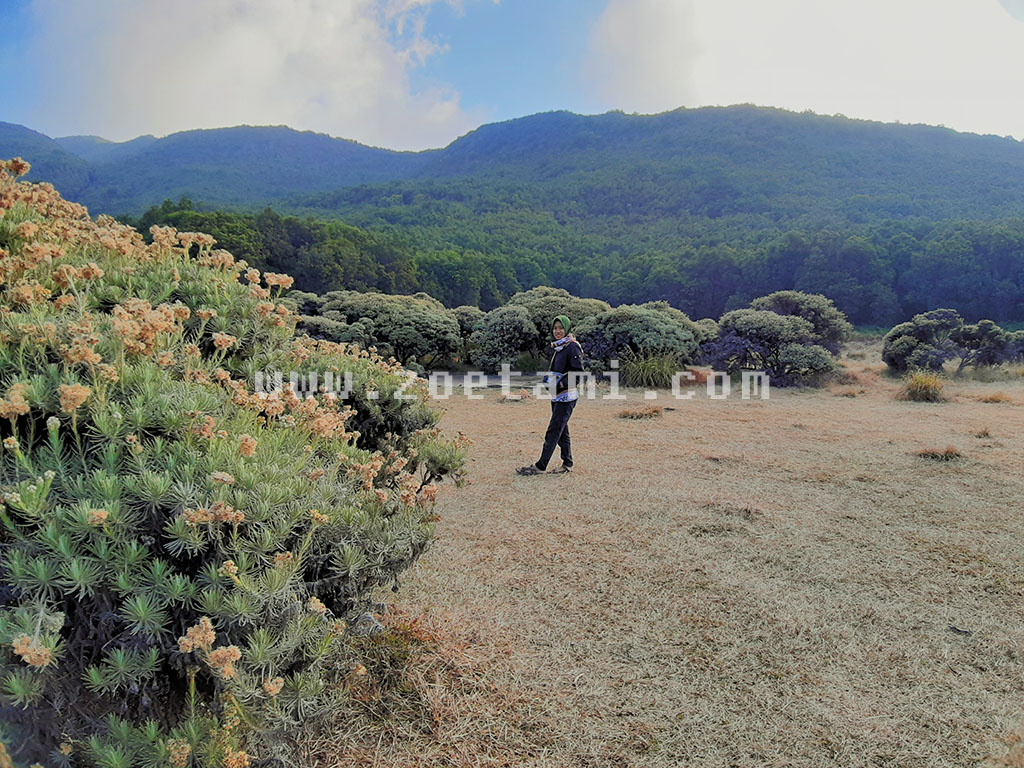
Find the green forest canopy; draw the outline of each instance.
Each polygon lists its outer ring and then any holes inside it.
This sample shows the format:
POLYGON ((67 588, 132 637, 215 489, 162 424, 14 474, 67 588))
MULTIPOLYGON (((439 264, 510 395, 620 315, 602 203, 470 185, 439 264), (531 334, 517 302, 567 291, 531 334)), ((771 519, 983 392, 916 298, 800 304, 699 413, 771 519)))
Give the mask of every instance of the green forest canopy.
POLYGON ((1005 323, 1024 319, 1024 146, 1012 139, 959 133, 939 127, 879 123, 745 106, 677 110, 659 115, 547 113, 481 127, 441 150, 413 153, 392 152, 280 127, 219 129, 111 145, 89 137, 53 141, 39 134, 18 134, 21 145, 45 151, 51 173, 74 172, 80 199, 98 212, 138 215, 153 203, 187 193, 198 205, 163 204, 145 220, 212 232, 228 249, 256 263, 292 273, 306 290, 360 289, 430 293, 449 305, 497 306, 515 292, 545 283, 615 304, 665 300, 694 317, 715 317, 774 290, 793 288, 828 295, 856 324, 889 325, 936 306, 956 307, 968 321, 985 316, 1005 323))

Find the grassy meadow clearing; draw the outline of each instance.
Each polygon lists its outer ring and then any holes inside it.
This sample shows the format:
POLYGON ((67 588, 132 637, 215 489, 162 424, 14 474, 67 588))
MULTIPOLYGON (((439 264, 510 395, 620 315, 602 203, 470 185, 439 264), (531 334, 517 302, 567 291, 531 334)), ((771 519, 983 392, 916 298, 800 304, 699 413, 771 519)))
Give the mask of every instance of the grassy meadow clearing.
POLYGON ((919 403, 898 399, 899 382, 882 376, 877 344, 852 343, 847 350, 847 383, 819 390, 772 390, 770 400, 712 400, 699 388, 693 400, 675 402, 667 391, 651 402, 632 389, 627 401, 580 401, 570 422, 576 467, 570 475, 514 476, 513 468, 537 458, 549 410, 546 401, 501 402, 493 389, 480 401, 457 396, 443 403, 443 427, 471 437, 468 487, 441 489, 436 543, 405 578, 385 621, 415 636, 425 652, 413 655, 397 693, 368 698, 365 711, 312 740, 310 759, 320 766, 791 766, 939 768, 1024 765, 1017 738, 1024 720, 1024 378, 1009 375, 992 382, 950 379, 944 403, 919 403), (652 419, 618 418, 620 410, 654 405, 670 408, 652 419))

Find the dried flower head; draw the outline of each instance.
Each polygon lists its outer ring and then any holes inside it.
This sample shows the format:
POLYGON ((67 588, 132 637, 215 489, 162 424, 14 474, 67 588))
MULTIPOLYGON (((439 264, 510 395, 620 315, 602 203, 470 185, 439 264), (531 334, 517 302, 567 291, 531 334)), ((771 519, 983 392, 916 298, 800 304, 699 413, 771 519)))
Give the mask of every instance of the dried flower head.
POLYGON ((91 509, 88 513, 87 520, 88 524, 94 526, 99 526, 105 523, 109 515, 108 511, 105 509, 91 509))
POLYGON ((186 524, 193 525, 203 524, 212 522, 214 518, 210 510, 202 507, 194 509, 185 509, 182 514, 186 524))
POLYGON ((0 418, 5 418, 13 421, 16 417, 29 413, 30 407, 26 397, 28 386, 25 382, 19 382, 12 385, 7 391, 6 397, 0 400, 0 418))
POLYGON ((326 614, 327 609, 325 604, 316 597, 311 595, 307 603, 307 609, 311 612, 322 615, 326 614))
POLYGON ((61 385, 59 388, 59 399, 62 410, 66 413, 75 413, 88 398, 92 392, 91 388, 83 385, 75 384, 70 385, 61 385))
POLYGON ((178 639, 179 649, 182 653, 189 653, 196 649, 201 650, 207 650, 211 648, 216 638, 216 633, 213 627, 212 622, 209 618, 204 616, 200 618, 198 623, 186 631, 186 635, 178 639))
POLYGON ((294 559, 294 553, 290 552, 280 552, 275 554, 274 561, 274 565, 279 568, 286 566, 292 563, 294 559))
POLYGON ((234 662, 238 661, 241 657, 241 653, 237 646, 232 645, 230 646, 222 646, 211 651, 207 654, 206 661, 215 671, 225 678, 231 678, 235 676, 234 662))
POLYGON ((243 434, 240 441, 239 452, 242 456, 250 457, 254 455, 258 444, 255 438, 247 434, 243 434))
POLYGON ((214 345, 218 350, 223 351, 233 346, 238 342, 237 338, 228 334, 216 332, 212 334, 214 345))
POLYGON ((189 743, 183 739, 172 739, 167 742, 168 755, 171 765, 175 768, 185 768, 188 764, 191 753, 191 747, 189 743))
POLYGON ((290 288, 294 282, 294 278, 286 274, 270 273, 265 273, 264 277, 268 287, 290 288))
POLYGON ((24 240, 28 240, 35 236, 39 230, 39 226, 33 222, 25 221, 17 225, 14 229, 14 234, 18 237, 24 240))
POLYGON ((21 634, 12 641, 12 646, 15 653, 21 657, 24 662, 30 666, 39 667, 47 667, 54 659, 53 654, 51 650, 39 645, 37 641, 25 634, 21 634))

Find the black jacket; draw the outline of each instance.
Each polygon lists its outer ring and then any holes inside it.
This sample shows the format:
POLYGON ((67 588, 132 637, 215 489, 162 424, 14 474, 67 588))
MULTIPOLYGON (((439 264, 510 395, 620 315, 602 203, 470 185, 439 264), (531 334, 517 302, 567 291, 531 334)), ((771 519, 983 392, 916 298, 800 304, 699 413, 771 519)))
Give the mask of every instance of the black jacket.
POLYGON ((569 390, 570 380, 575 388, 579 377, 568 375, 572 372, 580 372, 584 371, 582 346, 576 341, 572 341, 558 350, 551 347, 553 352, 549 366, 549 370, 556 374, 563 374, 557 378, 556 395, 569 390))

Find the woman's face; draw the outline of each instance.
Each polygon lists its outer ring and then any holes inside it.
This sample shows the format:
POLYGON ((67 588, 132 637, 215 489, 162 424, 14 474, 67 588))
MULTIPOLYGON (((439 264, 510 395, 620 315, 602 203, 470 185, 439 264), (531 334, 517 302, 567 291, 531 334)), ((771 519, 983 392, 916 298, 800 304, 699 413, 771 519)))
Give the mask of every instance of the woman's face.
POLYGON ((556 340, 562 339, 565 335, 565 331, 560 321, 556 320, 553 326, 553 335, 556 340))

